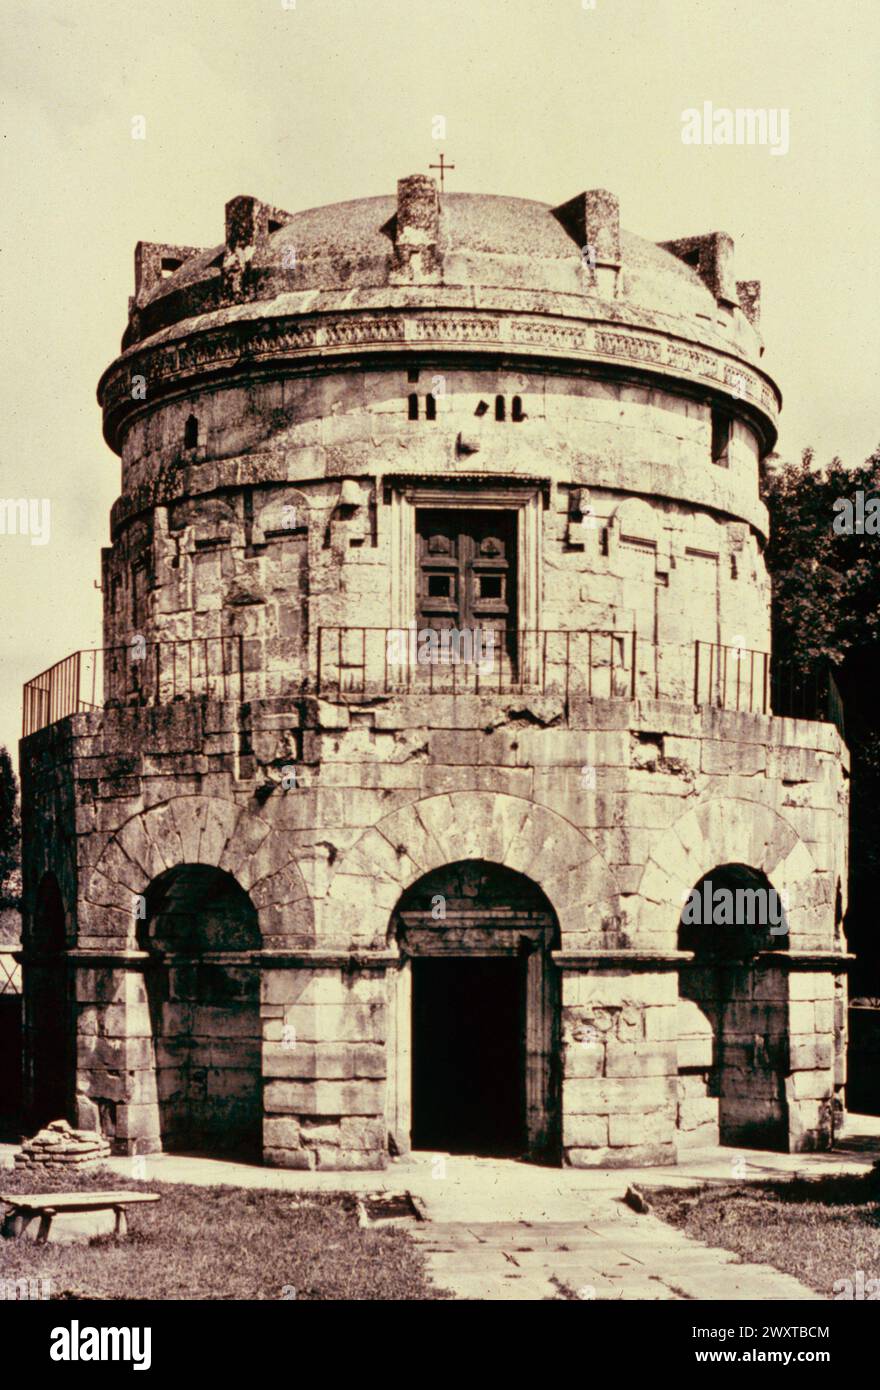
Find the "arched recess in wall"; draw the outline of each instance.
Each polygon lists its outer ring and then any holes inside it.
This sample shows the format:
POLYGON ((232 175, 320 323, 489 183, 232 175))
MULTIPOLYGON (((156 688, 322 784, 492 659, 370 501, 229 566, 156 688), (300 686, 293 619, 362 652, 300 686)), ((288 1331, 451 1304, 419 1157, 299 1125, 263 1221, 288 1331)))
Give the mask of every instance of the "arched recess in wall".
POLYGON ((248 894, 229 873, 205 864, 181 864, 160 874, 147 888, 145 913, 138 930, 138 946, 148 953, 145 976, 152 1035, 156 1106, 156 1133, 164 1151, 225 1153, 255 1160, 261 1152, 262 1102, 258 956, 261 940, 257 914, 248 894))
POLYGON ((258 809, 253 801, 242 807, 219 797, 192 796, 173 798, 131 818, 115 833, 84 886, 80 908, 81 924, 88 931, 91 920, 106 939, 133 947, 137 900, 145 894, 149 884, 167 870, 181 864, 202 864, 227 871, 248 894, 256 911, 264 948, 299 949, 314 944, 314 908, 288 827, 276 824, 281 791, 258 809))
POLYGON ((658 549, 660 538, 660 520, 654 508, 641 497, 627 497, 615 508, 612 519, 612 524, 618 542, 648 551, 658 549))
POLYGON ((747 865, 734 863, 715 866, 693 886, 683 906, 678 929, 678 949, 693 953, 693 961, 681 964, 679 972, 679 1128, 690 1136, 698 1121, 707 1142, 785 1150, 788 1132, 785 1081, 788 1070, 788 976, 776 957, 788 948, 789 928, 783 900, 766 874, 747 865))
POLYGON ((390 918, 389 935, 401 955, 389 995, 388 1066, 388 1127, 396 1152, 416 1148, 558 1161, 561 1143, 559 1081, 559 976, 550 954, 559 947, 559 924, 550 900, 530 877, 495 863, 468 859, 429 871, 403 892, 390 918))
POLYGON ((389 918, 404 891, 429 871, 464 860, 483 860, 528 876, 547 897, 558 919, 562 949, 579 950, 619 943, 619 891, 611 870, 593 843, 575 825, 544 805, 503 793, 464 791, 445 793, 408 803, 369 828, 339 859, 322 905, 321 945, 382 948, 386 942, 389 918))
POLYGON ((787 1118, 779 1071, 787 1065, 780 1033, 788 1028, 789 1008, 785 952, 831 944, 833 927, 833 886, 826 875, 817 874, 811 855, 791 824, 770 807, 750 799, 713 797, 683 815, 661 835, 652 850, 639 884, 636 933, 637 944, 659 950, 700 948, 693 962, 680 965, 679 1120, 682 1142, 716 1142, 720 1124, 727 1142, 785 1148, 787 1118), (708 938, 693 938, 694 925, 683 921, 683 909, 695 888, 706 881, 723 890, 775 890, 784 913, 775 933, 764 932, 764 941, 732 932, 732 958, 708 951, 708 938))
POLYGON ((75 1057, 74 1052, 75 1028, 66 954, 66 924, 65 909, 58 881, 53 873, 46 872, 38 887, 25 967, 28 977, 25 995, 27 1012, 25 1026, 30 1069, 29 1102, 29 1128, 34 1130, 60 1118, 69 1119, 74 1082, 75 1057))
POLYGON ((664 950, 675 947, 682 906, 694 885, 718 865, 740 864, 766 876, 785 897, 790 949, 803 949, 818 944, 830 945, 833 914, 833 886, 827 876, 817 874, 811 854, 791 824, 783 816, 761 802, 732 797, 710 798, 684 813, 666 830, 661 832, 648 857, 636 897, 635 938, 638 944, 664 950))

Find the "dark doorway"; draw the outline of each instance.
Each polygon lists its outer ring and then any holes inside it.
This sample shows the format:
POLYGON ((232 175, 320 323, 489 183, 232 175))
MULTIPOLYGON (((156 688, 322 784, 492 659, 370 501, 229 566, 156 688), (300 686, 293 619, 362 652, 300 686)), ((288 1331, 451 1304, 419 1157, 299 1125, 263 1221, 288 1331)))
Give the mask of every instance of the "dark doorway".
POLYGON ((14 1142, 20 1137, 22 1092, 21 1083, 22 1061, 22 1002, 20 993, 6 993, 2 991, 3 963, 0 959, 0 1142, 14 1142))
POLYGON ((65 949, 66 941, 65 910, 58 883, 53 874, 47 872, 38 888, 30 946, 31 959, 27 966, 28 976, 26 1026, 28 1030, 31 1072, 31 1093, 28 1120, 28 1129, 35 1130, 55 1120, 70 1118, 68 1099, 73 1089, 73 1058, 65 949))
POLYGON ((413 960, 412 1045, 412 1135, 413 1147, 496 1156, 520 1155, 526 1146, 524 1067, 524 960, 516 957, 428 957, 413 960))

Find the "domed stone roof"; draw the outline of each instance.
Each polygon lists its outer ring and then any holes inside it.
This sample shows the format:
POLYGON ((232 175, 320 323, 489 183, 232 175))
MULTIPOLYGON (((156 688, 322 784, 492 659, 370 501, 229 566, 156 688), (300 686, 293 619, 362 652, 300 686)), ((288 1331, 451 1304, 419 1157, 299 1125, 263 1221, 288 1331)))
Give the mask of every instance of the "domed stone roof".
POLYGON ((417 174, 399 182, 397 196, 364 198, 291 213, 242 195, 227 203, 225 243, 208 249, 140 242, 136 250, 136 285, 121 357, 105 374, 99 387, 108 440, 113 441, 130 392, 130 373, 147 371, 154 391, 179 386, 204 370, 242 370, 246 362, 301 361, 348 353, 490 353, 601 364, 703 383, 737 399, 760 416, 767 447, 772 447, 780 395, 759 364, 763 349, 758 329, 760 285, 733 279, 733 240, 720 231, 658 244, 621 230, 616 197, 604 190, 585 191, 559 206, 510 196, 438 192, 435 181, 417 174))
MULTIPOLYGON (((483 194, 445 193, 440 203, 438 252, 441 262, 439 281, 444 286, 510 288, 551 291, 583 298, 588 287, 581 250, 547 204, 525 199, 483 194)), ((289 220, 255 249, 250 268, 271 275, 284 270, 281 282, 287 291, 347 291, 388 286, 394 261, 393 225, 397 203, 393 197, 372 197, 314 208, 290 215, 289 220)), ((682 314, 715 312, 714 297, 694 269, 662 247, 624 231, 621 235, 621 257, 627 297, 648 307, 682 314)), ((173 274, 155 284, 145 302, 151 305, 186 287, 221 279, 224 245, 191 255, 173 274)))
MULTIPOLYGON (((589 299, 603 297, 591 275, 580 243, 550 205, 527 199, 485 194, 445 193, 438 203, 435 273, 419 277, 425 291, 419 302, 432 303, 431 286, 443 291, 518 291, 509 308, 525 307, 520 296, 541 296, 552 312, 581 317, 589 299)), ((369 197, 270 217, 266 239, 256 242, 248 259, 248 300, 274 298, 276 294, 309 296, 308 309, 339 308, 338 295, 345 295, 351 308, 378 304, 374 292, 399 286, 395 273, 395 225, 399 202, 392 197, 369 197)), ((756 346, 735 329, 735 318, 722 310, 698 270, 671 250, 625 231, 619 231, 619 301, 664 315, 702 319, 708 336, 735 337, 739 348, 756 346)), ((180 265, 154 282, 139 301, 139 331, 127 339, 135 342, 179 319, 219 308, 224 301, 223 270, 227 247, 221 245, 189 254, 180 265)), ((448 293, 436 298, 448 304, 448 293)))

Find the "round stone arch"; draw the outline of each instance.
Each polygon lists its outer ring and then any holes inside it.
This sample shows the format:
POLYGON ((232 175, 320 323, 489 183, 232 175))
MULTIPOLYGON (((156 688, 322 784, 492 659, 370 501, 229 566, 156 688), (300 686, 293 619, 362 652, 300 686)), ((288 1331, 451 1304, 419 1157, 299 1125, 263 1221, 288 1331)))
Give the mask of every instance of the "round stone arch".
POLYGON ((136 949, 137 899, 144 897, 150 884, 169 869, 185 864, 213 866, 230 873, 249 896, 257 912, 263 946, 294 949, 314 944, 314 908, 300 868, 290 853, 289 832, 275 826, 269 808, 255 809, 251 802, 243 807, 223 799, 196 795, 174 798, 133 816, 110 839, 86 881, 80 904, 80 936, 97 936, 129 949, 136 949))
POLYGON ((602 942, 602 926, 618 912, 618 888, 609 867, 593 843, 574 824, 541 804, 507 794, 462 790, 434 795, 406 804, 367 829, 339 861, 325 898, 321 928, 321 944, 330 947, 380 948, 386 945, 390 917, 403 892, 428 872, 459 861, 478 860, 503 866, 525 875, 541 888, 557 913, 563 950, 586 949, 602 942))
POLYGON ((813 948, 833 917, 832 888, 817 874, 811 854, 790 823, 777 812, 761 803, 741 798, 714 798, 686 812, 662 835, 651 852, 639 884, 636 932, 638 945, 674 951, 683 903, 691 888, 718 866, 738 864, 763 873, 777 891, 787 893, 786 915, 790 929, 789 949, 813 948))

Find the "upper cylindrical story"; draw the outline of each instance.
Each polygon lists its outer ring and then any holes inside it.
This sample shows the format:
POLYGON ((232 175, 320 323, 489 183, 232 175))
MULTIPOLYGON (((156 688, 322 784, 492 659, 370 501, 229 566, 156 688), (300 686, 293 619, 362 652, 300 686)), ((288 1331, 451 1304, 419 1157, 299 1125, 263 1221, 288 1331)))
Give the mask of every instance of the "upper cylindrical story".
POLYGON ((416 620, 407 599, 419 511, 458 506, 470 487, 477 507, 502 507, 504 490, 540 498, 530 521, 517 501, 520 580, 516 623, 535 628, 623 628, 654 644, 731 643, 763 651, 769 647, 769 590, 762 554, 767 518, 758 491, 758 462, 774 446, 780 392, 761 367, 758 282, 734 280, 731 237, 717 232, 656 245, 620 230, 617 200, 605 190, 584 191, 557 207, 514 198, 438 192, 433 180, 417 175, 399 181, 397 197, 364 199, 292 214, 243 196, 227 204, 225 244, 209 249, 140 243, 124 349, 99 383, 106 440, 122 457, 122 494, 113 511, 113 548, 105 555, 105 642, 237 636, 252 643, 248 669, 306 676, 317 658, 307 644, 327 624, 391 626, 416 620))

